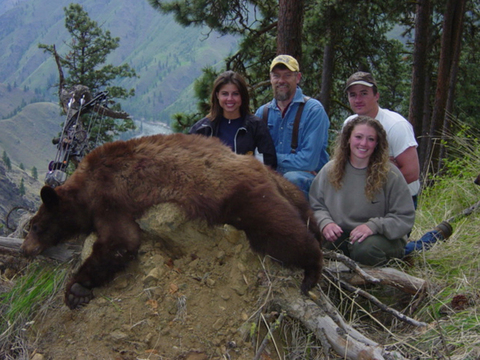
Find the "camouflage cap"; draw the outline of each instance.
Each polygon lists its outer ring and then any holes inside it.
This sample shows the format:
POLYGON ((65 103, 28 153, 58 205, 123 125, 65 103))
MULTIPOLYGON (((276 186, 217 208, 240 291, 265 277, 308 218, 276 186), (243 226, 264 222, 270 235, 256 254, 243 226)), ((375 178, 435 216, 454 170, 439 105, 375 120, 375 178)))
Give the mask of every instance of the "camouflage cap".
POLYGON ((369 87, 373 87, 373 86, 377 87, 376 81, 375 80, 371 74, 366 72, 356 72, 349 77, 346 83, 345 90, 346 91, 353 85, 358 85, 356 84, 364 85, 369 87))

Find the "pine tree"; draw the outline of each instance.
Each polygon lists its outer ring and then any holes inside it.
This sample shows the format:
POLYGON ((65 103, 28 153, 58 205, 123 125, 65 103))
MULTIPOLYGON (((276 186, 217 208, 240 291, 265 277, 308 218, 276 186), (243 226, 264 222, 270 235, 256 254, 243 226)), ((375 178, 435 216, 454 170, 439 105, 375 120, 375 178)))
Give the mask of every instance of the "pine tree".
MULTIPOLYGON (((66 44, 70 50, 64 55, 58 54, 54 45, 39 44, 39 48, 53 55, 58 60, 62 68, 67 70, 68 74, 65 78, 65 86, 83 85, 88 87, 93 95, 104 90, 108 91, 110 109, 117 111, 121 110, 120 104, 113 102, 116 97, 122 99, 135 95, 134 88, 128 90, 122 87, 111 85, 116 79, 136 77, 136 72, 127 64, 116 66, 106 63, 108 55, 119 47, 120 37, 113 37, 108 30, 104 31, 95 21, 91 20, 87 12, 78 4, 71 3, 68 7, 64 7, 65 17, 65 26, 72 37, 66 44)), ((100 142, 111 141, 114 135, 133 129, 135 123, 129 118, 120 120, 108 118, 99 130, 100 134, 100 142)))
POLYGON ((38 171, 36 167, 34 165, 31 170, 31 176, 36 180, 38 180, 38 171))
POLYGON ((25 190, 24 179, 22 178, 20 183, 19 190, 20 195, 23 195, 21 196, 25 195, 25 190))
POLYGON ((5 164, 5 165, 9 171, 10 169, 11 171, 11 163, 10 159, 7 154, 5 150, 4 149, 2 159, 5 164))

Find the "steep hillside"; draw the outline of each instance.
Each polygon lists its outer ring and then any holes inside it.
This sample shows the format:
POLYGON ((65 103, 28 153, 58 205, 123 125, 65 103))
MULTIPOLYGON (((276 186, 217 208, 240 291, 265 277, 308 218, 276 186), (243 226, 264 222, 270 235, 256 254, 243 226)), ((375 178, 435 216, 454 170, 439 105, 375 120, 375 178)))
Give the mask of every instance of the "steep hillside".
POLYGON ((56 148, 51 142, 52 138, 61 130, 60 124, 65 120, 60 114, 60 110, 57 104, 44 102, 26 105, 24 108, 11 118, 0 120, 0 149, 6 152, 12 162, 18 165, 22 163, 25 169, 29 170, 34 166, 38 169, 39 179, 43 179, 44 175, 47 170, 48 164, 54 157, 56 152, 56 148))
MULTIPOLYGON (((127 63, 137 71, 139 78, 121 81, 119 85, 136 89, 136 97, 123 103, 124 108, 136 119, 144 118, 151 121, 160 121, 168 123, 173 112, 193 110, 196 104, 192 100, 191 84, 205 66, 219 64, 221 60, 236 48, 236 40, 231 37, 221 37, 213 32, 207 37, 207 31, 200 28, 183 28, 174 22, 173 17, 163 15, 155 11, 146 0, 135 2, 124 0, 109 0, 100 2, 92 0, 78 0, 91 17, 106 30, 110 30, 113 36, 120 37, 120 47, 113 52, 107 62, 116 65, 127 63)), ((0 10, 0 45, 3 50, 0 54, 0 82, 22 89, 26 87, 51 101, 56 101, 56 84, 59 79, 53 59, 38 49, 38 43, 55 44, 60 54, 65 54, 68 50, 65 44, 70 38, 64 26, 64 7, 68 4, 59 0, 33 0, 31 1, 8 1, 0 10)))
POLYGON ((21 89, 13 86, 0 83, 0 119, 4 119, 12 117, 23 109, 26 105, 39 100, 39 97, 33 92, 25 88, 21 89))
POLYGON ((0 159, 0 236, 8 235, 11 231, 7 227, 6 223, 8 214, 12 212, 9 218, 9 227, 16 228, 18 217, 25 213, 25 209, 32 210, 36 210, 40 203, 40 196, 39 198, 40 189, 43 183, 32 178, 29 171, 24 171, 14 166, 9 171, 0 159), (22 178, 26 195, 22 195, 20 191, 20 186, 22 178), (20 208, 18 211, 13 209, 20 208))
POLYGON ((14 7, 19 3, 28 0, 2 0, 0 3, 0 15, 1 15, 7 11, 14 7))

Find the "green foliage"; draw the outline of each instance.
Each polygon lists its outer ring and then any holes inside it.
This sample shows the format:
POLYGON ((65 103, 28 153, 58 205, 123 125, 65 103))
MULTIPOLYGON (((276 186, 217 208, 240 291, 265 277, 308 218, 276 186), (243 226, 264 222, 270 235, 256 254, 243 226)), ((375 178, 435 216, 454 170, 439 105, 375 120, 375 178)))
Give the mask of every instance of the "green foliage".
MULTIPOLYGON (((103 90, 107 90, 109 94, 110 108, 117 111, 121 110, 120 104, 114 102, 113 99, 118 98, 124 99, 135 95, 134 88, 128 90, 112 84, 116 79, 136 77, 136 72, 127 64, 117 66, 106 64, 107 56, 119 46, 120 38, 112 36, 109 30, 104 31, 95 21, 91 20, 87 12, 78 4, 71 3, 68 8, 64 8, 65 16, 65 26, 72 38, 67 44, 69 52, 62 56, 57 54, 55 45, 38 44, 40 48, 54 56, 58 56, 62 68, 68 69, 68 77, 64 78, 67 87, 81 84, 88 87, 93 95, 103 90)), ((96 129, 100 136, 100 143, 110 141, 118 134, 134 128, 133 120, 129 119, 117 120, 107 119, 103 125, 96 129)))
POLYGON ((460 117, 462 121, 470 125, 474 128, 479 129, 479 122, 477 121, 478 113, 478 103, 480 102, 478 90, 478 84, 480 80, 480 72, 477 65, 477 57, 480 50, 480 35, 479 28, 480 20, 479 1, 467 1, 467 11, 465 15, 465 21, 463 35, 462 51, 460 59, 460 65, 458 71, 458 79, 455 90, 455 109, 452 115, 460 117))
MULTIPOLYGON (((480 249, 478 245, 479 222, 480 216, 478 207, 469 216, 457 216, 478 203, 479 187, 472 182, 480 171, 480 141, 472 134, 468 125, 456 122, 455 126, 461 129, 457 134, 446 139, 449 154, 445 171, 431 179, 432 186, 424 189, 420 195, 413 238, 418 238, 442 221, 449 219, 454 231, 449 239, 437 243, 428 251, 414 255, 415 265, 409 271, 412 275, 429 280, 431 290, 428 297, 416 313, 416 318, 433 324, 426 331, 413 336, 408 342, 422 351, 427 352, 438 347, 438 337, 442 338, 444 344, 454 344, 450 349, 450 358, 477 358, 471 354, 477 354, 480 347, 480 327, 476 310, 478 306, 478 289, 480 285, 480 277, 478 271, 480 264, 480 249), (452 301, 457 296, 465 296, 467 303, 462 311, 453 309, 452 301)), ((437 354, 445 353, 442 347, 437 354)))
POLYGON ((322 79, 323 64, 327 45, 332 49, 334 57, 334 64, 333 73, 326 75, 332 77, 333 85, 330 95, 331 103, 329 115, 334 124, 334 128, 339 128, 346 116, 351 115, 344 89, 345 82, 350 75, 357 71, 367 71, 373 73, 377 80, 381 96, 380 102, 384 107, 395 109, 401 100, 409 97, 409 87, 399 86, 411 77, 411 68, 409 59, 404 57, 406 50, 403 44, 391 38, 388 34, 398 22, 399 15, 406 11, 406 5, 400 2, 392 1, 372 1, 359 3, 352 1, 333 1, 317 0, 314 7, 306 7, 303 44, 304 54, 303 61, 304 87, 306 92, 315 96, 319 94, 322 82, 329 79, 322 79))
POLYGON ((180 113, 176 113, 172 115, 172 120, 171 127, 174 132, 188 133, 192 125, 197 121, 202 118, 202 114, 195 113, 191 114, 180 113))
POLYGON ((48 299, 54 296, 63 285, 67 272, 64 268, 56 268, 39 262, 29 265, 23 276, 18 278, 10 291, 5 292, 0 295, 0 312, 2 320, 0 323, 0 344, 2 349, 7 347, 5 345, 10 344, 24 331, 25 323, 32 320, 48 299))
POLYGON ((249 335, 252 339, 253 338, 258 330, 257 325, 257 323, 253 322, 252 321, 249 331, 249 335))
MULTIPOLYGON (((397 111, 408 118, 410 95, 414 23, 416 3, 378 0, 368 2, 325 0, 305 2, 302 44, 303 54, 301 61, 303 80, 301 85, 305 93, 318 98, 329 99, 328 113, 332 123, 331 128, 336 131, 350 111, 344 91, 345 80, 354 72, 360 70, 373 72, 379 85, 381 106, 397 111), (328 51, 332 52, 333 68, 324 74, 324 61, 328 56, 328 51), (322 84, 331 80, 332 85, 327 94, 322 94, 322 84), (401 37, 401 42, 391 37, 401 37)), ((276 53, 276 40, 278 21, 278 2, 271 0, 240 0, 233 3, 222 0, 165 1, 159 0, 149 0, 150 4, 159 11, 173 14, 177 22, 185 26, 196 26, 205 25, 218 32, 242 36, 238 51, 225 59, 225 68, 241 72, 252 86, 252 104, 255 109, 270 99, 271 95, 268 79, 268 64, 276 53)), ((478 128, 476 105, 479 101, 476 88, 480 75, 475 65, 480 43, 478 27, 480 23, 477 2, 468 3, 465 24, 464 48, 459 69, 455 113, 462 114, 463 120, 478 128)), ((430 50, 427 55, 428 66, 425 76, 430 79, 430 104, 435 94, 436 71, 439 57, 445 1, 432 1, 432 16, 430 50)), ((198 97, 198 102, 203 102, 203 97, 198 97)))
POLYGON ((267 24, 272 16, 276 3, 269 0, 241 0, 234 3, 228 0, 218 0, 214 1, 206 0, 198 0, 190 2, 182 0, 165 1, 163 0, 149 0, 150 5, 154 8, 164 13, 174 13, 175 19, 178 23, 184 26, 198 26, 205 25, 217 31, 222 34, 245 34, 251 22, 256 21, 260 23, 259 28, 266 22, 267 24))
POLYGON ((24 180, 22 177, 19 188, 19 193, 21 196, 25 195, 25 189, 24 180))
POLYGON ((202 76, 195 80, 193 85, 195 98, 197 99, 197 106, 198 112, 190 114, 181 113, 177 113, 173 115, 171 126, 175 132, 180 132, 187 133, 190 128, 194 123, 207 115, 210 110, 210 97, 214 81, 219 74, 216 70, 211 67, 202 68, 203 73, 202 76))
MULTIPOLYGON (((452 128, 455 129, 455 134, 450 136, 443 140, 446 150, 446 156, 443 161, 443 169, 441 174, 432 175, 430 181, 434 181, 436 191, 440 188, 450 189, 450 179, 461 179, 465 182, 475 178, 480 172, 480 159, 479 161, 480 152, 477 147, 479 139, 477 135, 477 130, 468 123, 451 118, 452 128)), ((430 188, 426 191, 432 191, 430 188)))
POLYGON ((38 180, 38 171, 36 167, 34 165, 31 170, 31 176, 36 180, 38 180))
MULTIPOLYGON (((72 38, 67 45, 70 50, 66 55, 60 57, 60 62, 63 68, 67 68, 69 76, 65 79, 68 86, 81 84, 89 87, 92 92, 95 92, 105 88, 109 91, 110 96, 114 98, 125 98, 134 95, 134 89, 127 90, 117 86, 110 86, 112 81, 117 78, 135 77, 136 73, 127 63, 116 67, 111 64, 105 64, 107 60, 107 56, 119 46, 120 37, 112 37, 110 31, 103 31, 95 21, 91 20, 87 12, 83 10, 82 5, 71 3, 68 8, 64 8, 65 14, 65 26, 72 38)), ((54 45, 39 44, 39 47, 54 55, 54 45)))
MULTIPOLYGON (((325 55, 325 48, 328 43, 334 52, 335 65, 332 73, 327 75, 333 79, 333 86, 329 95, 332 103, 328 112, 333 124, 331 129, 338 129, 345 118, 350 114, 344 91, 344 83, 352 73, 359 70, 370 71, 377 76, 382 96, 382 106, 399 110, 406 116, 408 112, 409 86, 408 80, 411 75, 410 59, 405 57, 406 49, 402 43, 389 39, 387 34, 398 21, 400 14, 406 12, 407 5, 392 1, 377 0, 368 2, 318 0, 313 2, 305 2, 303 36, 302 40, 303 56, 300 63, 303 77, 302 86, 304 93, 318 98, 321 92, 322 82, 329 79, 322 79, 323 59, 325 55), (355 26, 346 26, 346 23, 355 23, 355 26)), ((188 2, 180 0, 171 1, 149 0, 151 6, 164 13, 173 13, 176 20, 184 26, 195 25, 205 25, 221 33, 240 35, 241 39, 238 51, 225 59, 225 69, 237 71, 243 75, 251 86, 251 96, 253 110, 270 100, 272 95, 268 75, 269 63, 276 54, 277 16, 278 3, 272 0, 242 0, 233 4, 224 0, 196 0, 188 2)), ((206 96, 196 91, 195 95, 201 108, 205 102, 206 96)), ((201 81, 208 81, 207 69, 203 69, 205 75, 201 81)), ((185 121, 181 114, 176 117, 185 121)), ((201 109, 201 114, 206 114, 205 109, 201 109)))
POLYGON ((9 171, 10 170, 12 169, 11 165, 11 161, 6 152, 7 151, 3 151, 3 154, 2 159, 5 164, 5 165, 9 171))

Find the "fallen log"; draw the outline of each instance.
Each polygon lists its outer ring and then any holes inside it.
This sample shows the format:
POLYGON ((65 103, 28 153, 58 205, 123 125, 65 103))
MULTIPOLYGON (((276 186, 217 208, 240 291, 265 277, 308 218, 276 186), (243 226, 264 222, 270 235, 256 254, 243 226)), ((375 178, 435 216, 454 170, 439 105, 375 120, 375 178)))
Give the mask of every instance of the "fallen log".
POLYGON ((341 315, 323 292, 317 299, 309 299, 299 296, 297 288, 284 288, 275 294, 271 302, 286 311, 289 316, 298 320, 319 339, 327 339, 322 344, 327 344, 338 354, 342 355, 345 359, 380 360, 394 358, 398 360, 405 359, 401 354, 395 351, 388 351, 386 347, 368 338, 346 323, 341 315))
MULTIPOLYGON (((428 286, 428 282, 426 280, 414 277, 399 270, 394 268, 373 268, 363 270, 370 275, 380 280, 379 284, 394 287, 409 294, 416 295, 426 290, 428 286)), ((352 275, 343 274, 342 278, 352 285, 357 286, 364 285, 368 282, 356 274, 352 275)))
POLYGON ((350 259, 343 255, 336 253, 325 252, 325 258, 336 260, 325 263, 332 275, 335 274, 344 281, 352 285, 357 286, 365 285, 369 283, 389 286, 394 287, 406 293, 413 295, 418 295, 427 291, 429 284, 426 280, 412 276, 394 268, 386 267, 379 267, 371 268, 361 267, 350 259))
MULTIPOLYGON (((44 251, 41 256, 49 258, 58 261, 62 262, 66 262, 72 259, 76 255, 81 253, 82 246, 78 244, 69 243, 65 243, 54 247, 52 247, 44 251)), ((7 253, 11 255, 17 256, 21 256, 20 248, 23 242, 23 239, 15 238, 4 237, 0 237, 0 253, 7 253)))
POLYGON ((20 247, 23 241, 24 240, 16 238, 0 237, 0 252, 16 253, 20 253, 20 247))

